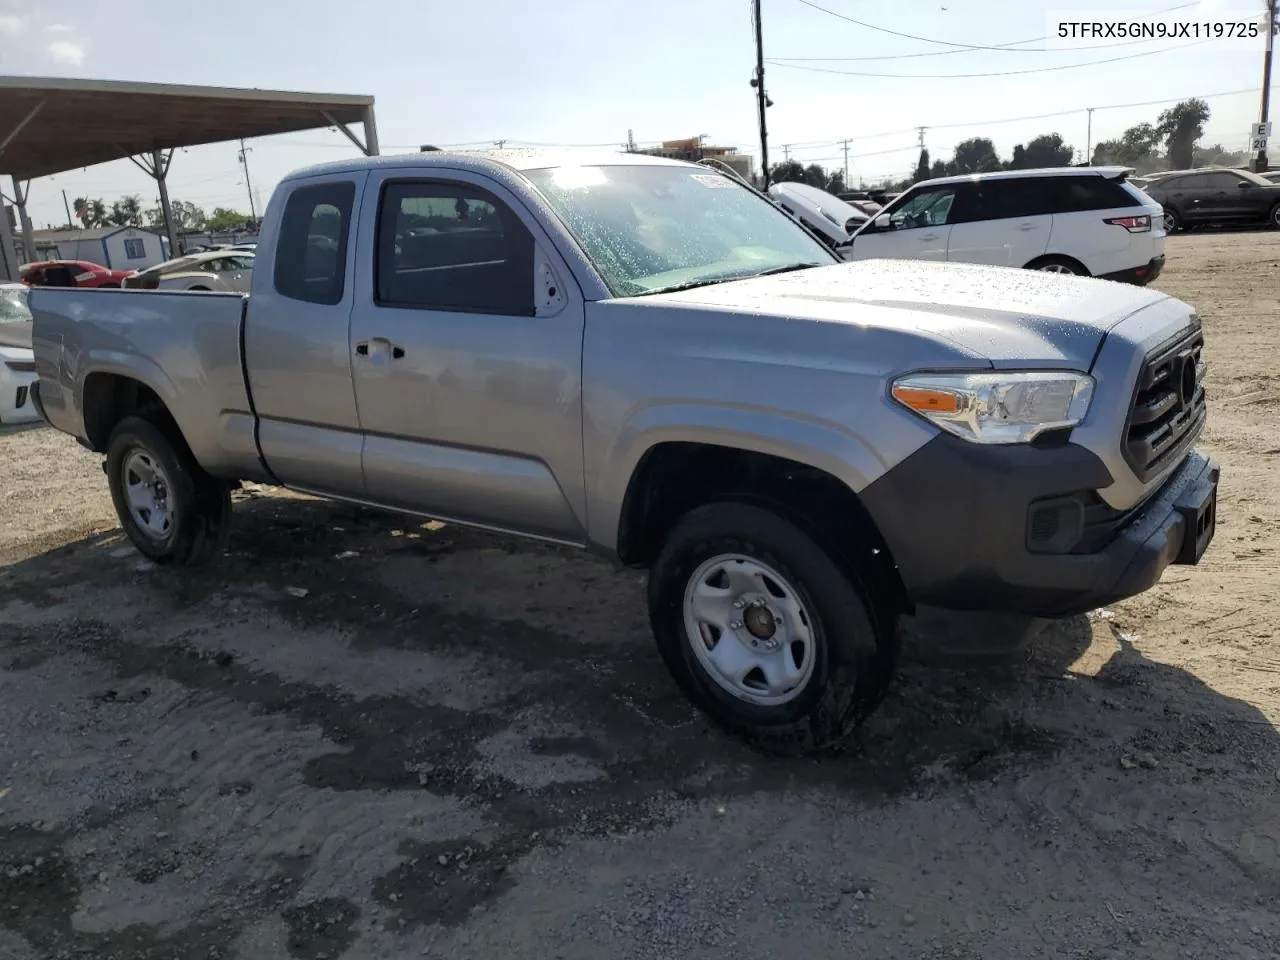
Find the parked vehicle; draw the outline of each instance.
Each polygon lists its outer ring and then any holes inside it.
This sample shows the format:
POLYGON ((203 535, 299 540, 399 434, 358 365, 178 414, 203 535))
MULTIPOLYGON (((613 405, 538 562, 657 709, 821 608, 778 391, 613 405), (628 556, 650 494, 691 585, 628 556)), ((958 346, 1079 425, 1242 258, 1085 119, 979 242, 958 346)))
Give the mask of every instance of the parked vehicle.
POLYGON ((868 221, 868 216, 853 206, 822 190, 803 183, 791 182, 780 182, 770 186, 768 192, 770 197, 784 210, 797 219, 844 258, 847 253, 853 232, 868 221))
POLYGON ((134 274, 134 270, 113 270, 99 264, 86 261, 43 261, 23 265, 18 272, 21 282, 31 286, 52 286, 90 288, 122 286, 124 280, 134 274))
POLYGON ((1165 232, 1198 226, 1263 223, 1280 230, 1280 184, 1248 171, 1224 168, 1206 168, 1161 178, 1148 184, 1144 190, 1163 207, 1165 232))
POLYGON ((1260 174, 1261 177, 1271 183, 1280 184, 1280 171, 1272 171, 1260 174))
POLYGON ((30 389, 36 378, 34 359, 31 347, 31 313, 28 306, 29 287, 21 283, 0 283, 0 426, 37 420, 38 416, 30 397, 30 389))
POLYGON ((852 260, 884 257, 991 264, 1145 284, 1157 278, 1164 266, 1165 233, 1160 205, 1126 181, 1127 167, 1094 167, 1007 171, 921 181, 907 190, 853 235, 852 260))
POLYGON ((152 290, 248 292, 251 286, 255 253, 246 251, 215 251, 188 255, 174 259, 139 272, 125 281, 124 287, 152 290))
POLYGON ((914 604, 1055 616, 1077 613, 1149 589, 1169 563, 1196 564, 1214 535, 1218 467, 1192 449, 1205 421, 1201 322, 1191 307, 1156 290, 958 263, 844 262, 761 195, 706 167, 628 153, 560 160, 523 151, 485 155, 434 152, 331 163, 286 176, 269 201, 259 248, 270 268, 256 272, 251 295, 35 290, 36 404, 48 422, 101 454, 120 523, 139 550, 158 563, 195 564, 219 556, 231 517, 230 486, 244 479, 587 549, 649 571, 648 610, 659 651, 681 688, 716 720, 767 748, 794 754, 833 746, 881 701, 896 661, 896 617, 914 604))

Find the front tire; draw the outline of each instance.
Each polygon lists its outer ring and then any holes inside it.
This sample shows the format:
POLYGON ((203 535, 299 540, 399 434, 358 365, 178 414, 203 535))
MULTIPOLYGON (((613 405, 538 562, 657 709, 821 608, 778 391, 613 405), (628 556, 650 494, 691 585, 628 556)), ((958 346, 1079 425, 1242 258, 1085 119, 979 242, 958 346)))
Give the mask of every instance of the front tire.
POLYGON ((799 528, 770 511, 742 503, 722 502, 696 508, 679 521, 667 538, 649 576, 649 613, 659 652, 680 687, 698 707, 723 726, 764 750, 789 755, 802 755, 836 748, 883 699, 893 670, 897 641, 890 617, 878 618, 863 583, 799 528))
POLYGON ((214 480, 197 464, 172 422, 157 422, 133 415, 122 420, 109 439, 105 468, 115 509, 123 530, 139 551, 157 564, 196 566, 209 562, 220 553, 229 531, 231 508, 229 487, 214 480))

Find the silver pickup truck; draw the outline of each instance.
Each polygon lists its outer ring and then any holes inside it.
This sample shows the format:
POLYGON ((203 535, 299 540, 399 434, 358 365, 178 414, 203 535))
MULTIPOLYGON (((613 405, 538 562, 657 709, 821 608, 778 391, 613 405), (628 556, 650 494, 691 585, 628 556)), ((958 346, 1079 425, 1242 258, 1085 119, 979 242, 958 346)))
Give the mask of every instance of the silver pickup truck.
POLYGON ((628 154, 596 157, 433 153, 335 163, 294 173, 277 188, 266 213, 250 295, 41 289, 32 293, 38 410, 48 422, 104 456, 119 522, 140 551, 159 563, 194 564, 218 555, 230 518, 229 489, 240 479, 580 547, 649 571, 649 615, 661 654, 681 688, 718 721, 770 750, 801 753, 836 745, 883 697, 895 663, 895 618, 915 604, 1061 617, 1147 590, 1170 564, 1196 564, 1214 533, 1218 467, 1191 449, 1205 422, 1201 322, 1190 306, 1155 291, 1116 283, 969 265, 899 261, 845 262, 755 191, 704 167, 628 154))

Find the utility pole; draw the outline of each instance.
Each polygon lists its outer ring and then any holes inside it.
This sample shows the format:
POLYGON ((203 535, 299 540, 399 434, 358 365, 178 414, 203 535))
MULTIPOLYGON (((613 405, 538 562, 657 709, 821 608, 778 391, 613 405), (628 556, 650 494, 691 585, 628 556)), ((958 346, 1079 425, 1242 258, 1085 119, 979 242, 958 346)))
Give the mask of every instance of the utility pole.
POLYGON ((1085 166, 1092 166, 1092 114, 1095 108, 1089 107, 1087 110, 1087 130, 1085 160, 1085 166))
POLYGON ((631 153, 637 152, 637 146, 634 138, 632 129, 628 129, 628 135, 626 147, 626 152, 631 153))
POLYGON ((1274 42, 1274 38, 1280 24, 1277 23, 1277 0, 1267 0, 1267 24, 1269 28, 1266 33, 1259 120, 1262 136, 1258 137, 1260 145, 1252 164, 1254 172, 1265 172, 1269 165, 1266 146, 1266 131, 1270 121, 1269 112, 1274 42))
POLYGON ((506 139, 499 139, 494 141, 494 145, 499 149, 504 149, 507 141, 506 139))
POLYGON ((764 63, 761 0, 753 0, 753 14, 756 44, 756 71, 751 83, 756 89, 758 111, 761 152, 762 182, 765 191, 769 186, 768 145, 767 134, 766 109, 770 104, 766 92, 764 63))
POLYGON ((62 196, 64 203, 64 208, 66 212, 68 229, 73 229, 74 225, 67 197, 66 190, 61 190, 62 196))
POLYGON ((244 167, 245 183, 247 189, 251 214, 251 219, 256 225, 257 221, 253 190, 250 178, 249 166, 247 160, 247 153, 251 152, 251 148, 246 148, 244 139, 240 138, 239 162, 244 167))
POLYGON ((918 146, 920 150, 924 150, 925 135, 927 128, 923 126, 917 127, 918 137, 918 146))
POLYGON ((844 165, 843 180, 846 189, 849 189, 849 140, 845 139, 843 142, 844 165))
POLYGON ((784 161, 789 163, 790 159, 791 144, 783 144, 782 149, 784 156, 784 161))

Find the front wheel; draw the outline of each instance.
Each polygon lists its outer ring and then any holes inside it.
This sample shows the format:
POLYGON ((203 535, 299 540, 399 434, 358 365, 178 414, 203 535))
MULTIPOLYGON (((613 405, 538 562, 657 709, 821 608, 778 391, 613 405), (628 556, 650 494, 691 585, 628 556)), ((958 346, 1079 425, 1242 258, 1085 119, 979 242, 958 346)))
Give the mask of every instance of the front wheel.
POLYGON ((220 552, 229 530, 231 507, 229 489, 208 476, 195 461, 174 425, 136 417, 124 418, 110 436, 105 467, 113 502, 123 530, 140 552, 158 564, 194 566, 208 562, 220 552))
POLYGON ((678 684, 700 709, 734 733, 771 752, 800 755, 834 748, 876 707, 886 692, 895 661, 896 639, 891 622, 878 623, 866 589, 805 532, 772 512, 746 504, 728 502, 706 505, 687 514, 668 536, 649 577, 649 613, 659 651, 678 684))

